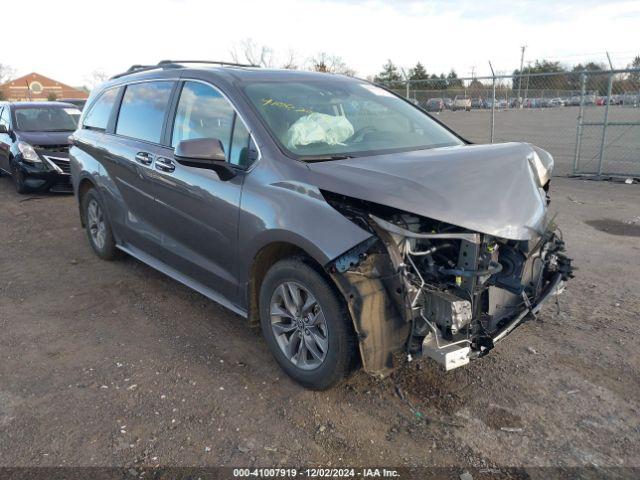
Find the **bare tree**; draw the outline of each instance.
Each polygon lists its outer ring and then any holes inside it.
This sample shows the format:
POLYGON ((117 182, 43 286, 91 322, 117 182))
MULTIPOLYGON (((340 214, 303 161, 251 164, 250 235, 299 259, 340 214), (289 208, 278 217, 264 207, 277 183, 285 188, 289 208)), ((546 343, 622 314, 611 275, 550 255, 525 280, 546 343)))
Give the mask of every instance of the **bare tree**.
POLYGON ((234 45, 230 51, 230 54, 235 63, 247 63, 254 65, 265 67, 272 67, 274 62, 274 56, 273 49, 265 45, 258 45, 252 38, 246 38, 241 40, 238 45, 234 45))
POLYGON ((8 65, 0 63, 0 84, 6 83, 8 81, 15 76, 15 69, 12 67, 8 65))
POLYGON ((92 89, 108 80, 110 76, 102 70, 94 70, 89 76, 85 77, 85 80, 88 84, 90 89, 92 89))
POLYGON ((355 70, 347 66, 343 59, 339 56, 327 54, 326 52, 321 52, 310 58, 309 62, 312 70, 320 72, 344 74, 344 75, 353 76, 356 74, 355 70))
POLYGON ((282 68, 292 70, 297 70, 298 68, 298 55, 293 49, 289 49, 287 53, 287 55, 282 63, 282 68))

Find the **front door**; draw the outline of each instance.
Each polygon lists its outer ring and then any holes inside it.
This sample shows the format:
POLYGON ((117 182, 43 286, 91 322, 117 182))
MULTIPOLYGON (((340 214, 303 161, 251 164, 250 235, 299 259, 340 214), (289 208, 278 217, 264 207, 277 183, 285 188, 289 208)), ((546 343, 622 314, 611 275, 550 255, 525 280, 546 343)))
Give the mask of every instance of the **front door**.
POLYGON ((245 172, 240 161, 248 156, 238 154, 249 142, 249 133, 226 98, 216 89, 208 84, 186 81, 183 85, 178 99, 174 121, 169 123, 171 130, 171 147, 166 147, 155 159, 153 176, 155 184, 155 194, 158 204, 156 222, 162 234, 161 245, 163 261, 167 261, 171 266, 234 303, 238 301, 237 243, 239 210, 242 186, 245 172), (178 163, 173 156, 173 150, 180 141, 194 138, 215 138, 221 140, 227 156, 227 161, 238 166, 237 175, 229 180, 221 180, 217 173, 211 170, 184 166, 178 163))

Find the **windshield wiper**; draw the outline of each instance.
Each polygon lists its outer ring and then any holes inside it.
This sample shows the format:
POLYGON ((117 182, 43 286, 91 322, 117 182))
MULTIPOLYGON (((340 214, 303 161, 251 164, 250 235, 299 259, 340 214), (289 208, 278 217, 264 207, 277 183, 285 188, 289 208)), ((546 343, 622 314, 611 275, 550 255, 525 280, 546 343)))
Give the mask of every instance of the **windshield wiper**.
POLYGON ((306 162, 319 162, 336 160, 340 160, 354 158, 354 156, 343 154, 335 154, 331 155, 313 155, 303 156, 299 158, 306 162))

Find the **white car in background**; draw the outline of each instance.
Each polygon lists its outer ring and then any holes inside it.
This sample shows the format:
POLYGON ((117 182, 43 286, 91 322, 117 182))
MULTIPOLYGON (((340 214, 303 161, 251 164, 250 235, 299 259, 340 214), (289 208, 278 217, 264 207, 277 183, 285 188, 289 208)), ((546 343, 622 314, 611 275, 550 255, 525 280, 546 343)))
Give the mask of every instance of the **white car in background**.
POLYGON ((470 111, 471 109, 471 98, 467 98, 466 96, 456 96, 454 99, 453 103, 452 110, 463 110, 470 111))

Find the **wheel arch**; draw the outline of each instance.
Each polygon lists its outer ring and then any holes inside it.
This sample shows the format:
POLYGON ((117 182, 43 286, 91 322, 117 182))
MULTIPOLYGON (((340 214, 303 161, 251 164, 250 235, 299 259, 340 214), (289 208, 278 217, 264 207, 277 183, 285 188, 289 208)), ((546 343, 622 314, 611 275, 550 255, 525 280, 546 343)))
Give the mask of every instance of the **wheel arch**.
POLYGON ((247 285, 247 302, 248 318, 250 325, 255 326, 259 325, 259 294, 262 283, 266 274, 273 265, 282 260, 289 258, 299 258, 306 264, 310 266, 326 279, 338 295, 341 300, 345 300, 331 277, 327 275, 322 263, 324 259, 322 256, 314 255, 306 248, 286 240, 273 240, 260 248, 253 257, 249 271, 247 285))

